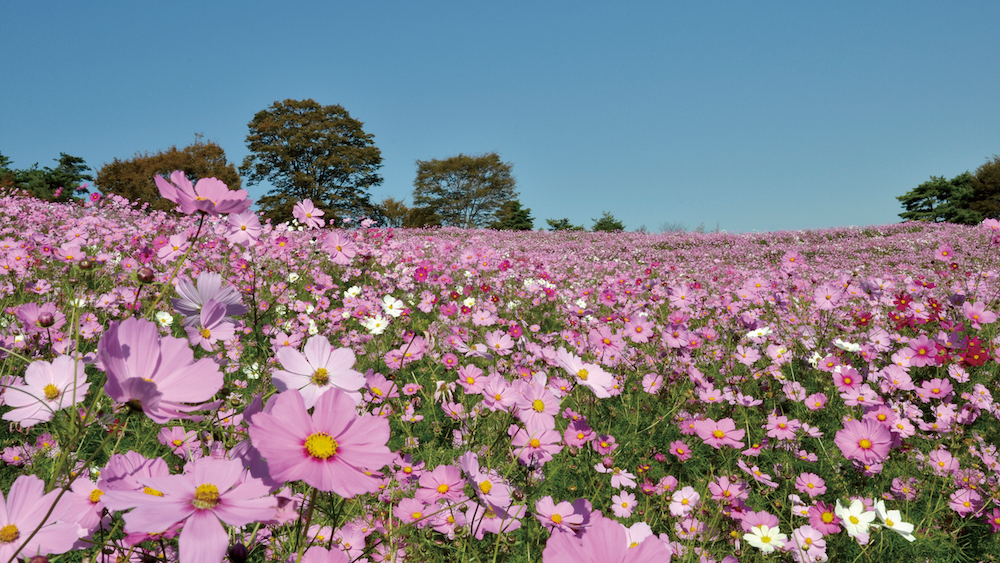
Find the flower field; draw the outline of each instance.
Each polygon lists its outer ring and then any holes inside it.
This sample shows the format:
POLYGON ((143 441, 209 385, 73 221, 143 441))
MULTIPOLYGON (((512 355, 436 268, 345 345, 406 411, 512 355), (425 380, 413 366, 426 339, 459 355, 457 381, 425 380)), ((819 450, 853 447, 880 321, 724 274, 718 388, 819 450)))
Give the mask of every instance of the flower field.
POLYGON ((261 225, 245 196, 203 179, 192 186, 176 175, 157 182, 182 214, 150 212, 115 196, 74 204, 54 204, 9 193, 0 198, 0 412, 7 423, 0 430, 0 563, 43 555, 58 561, 307 562, 388 561, 472 562, 995 561, 1000 557, 1000 409, 991 394, 997 390, 1000 222, 973 227, 909 223, 880 227, 758 234, 520 232, 382 229, 368 221, 330 228, 309 201, 298 204, 295 224, 261 225))

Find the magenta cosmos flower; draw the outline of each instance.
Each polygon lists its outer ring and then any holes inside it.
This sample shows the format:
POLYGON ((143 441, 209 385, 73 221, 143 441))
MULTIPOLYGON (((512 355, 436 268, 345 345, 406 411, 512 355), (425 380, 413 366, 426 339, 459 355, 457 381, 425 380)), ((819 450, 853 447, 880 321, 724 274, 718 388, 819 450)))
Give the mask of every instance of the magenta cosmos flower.
POLYGON ((185 317, 182 323, 186 326, 192 326, 197 324, 201 318, 201 310, 208 302, 213 300, 226 305, 224 320, 228 322, 234 322, 234 317, 246 313, 247 309, 241 302, 241 297, 238 291, 230 285, 225 284, 221 275, 213 272, 202 272, 197 279, 197 285, 186 279, 181 279, 176 287, 179 298, 172 298, 172 303, 175 309, 185 317))
POLYGON ((670 560, 671 556, 665 544, 657 536, 649 535, 637 545, 631 546, 624 526, 616 521, 602 516, 600 512, 593 512, 589 526, 579 535, 558 530, 553 531, 543 551, 543 563, 650 563, 670 560))
POLYGON ((60 493, 58 489, 45 494, 43 481, 34 475, 22 475, 17 478, 11 486, 6 499, 0 493, 0 561, 12 561, 16 553, 24 560, 36 555, 46 555, 61 554, 70 550, 74 544, 85 532, 75 521, 61 521, 72 510, 70 499, 66 497, 48 514, 60 493))
POLYGON ((247 476, 238 460, 201 458, 188 465, 186 474, 138 478, 140 484, 161 494, 151 494, 141 491, 106 491, 106 498, 118 509, 135 508, 123 517, 129 532, 161 533, 178 523, 184 525, 179 538, 180 559, 189 563, 216 563, 223 560, 228 544, 228 535, 222 523, 237 526, 273 519, 278 499, 269 495, 269 489, 259 480, 247 476))
POLYGON ((55 358, 51 363, 39 360, 28 365, 23 383, 15 383, 7 386, 3 396, 3 404, 15 408, 3 414, 3 419, 18 422, 24 427, 29 427, 41 422, 52 420, 56 411, 73 406, 82 402, 89 389, 90 383, 86 381, 86 376, 82 360, 63 355, 55 358))
POLYGON ((320 397, 311 416, 307 411, 302 395, 296 390, 280 393, 269 400, 269 408, 253 417, 249 431, 252 443, 266 459, 271 476, 277 481, 300 480, 322 491, 331 491, 346 498, 378 490, 381 480, 371 474, 394 461, 395 456, 386 445, 390 435, 389 423, 385 419, 368 415, 358 417, 353 400, 341 390, 334 388, 320 397))
POLYGON ((226 184, 216 178, 201 178, 194 186, 182 171, 175 171, 171 174, 169 182, 160 175, 156 175, 155 182, 162 196, 170 201, 178 204, 182 213, 191 214, 199 211, 215 216, 225 213, 240 213, 248 209, 252 203, 246 190, 230 190, 226 184))
POLYGON ((355 362, 354 352, 348 348, 333 349, 328 339, 320 334, 309 338, 304 347, 304 353, 289 347, 278 348, 275 357, 285 369, 275 371, 272 378, 276 388, 282 392, 292 389, 300 391, 307 409, 313 407, 320 396, 332 389, 339 389, 352 399, 355 405, 360 404, 362 396, 359 390, 366 384, 366 377, 352 368, 355 362))
POLYGON ((325 214, 323 210, 316 208, 310 199, 306 199, 296 203, 293 209, 293 216, 301 223, 308 228, 313 229, 324 227, 325 221, 319 218, 325 214))
POLYGON ((152 421, 162 424, 170 420, 182 418, 194 419, 190 412, 211 407, 209 401, 223 386, 223 376, 217 364, 209 357, 194 361, 193 353, 185 340, 172 337, 160 337, 155 323, 130 317, 126 321, 112 323, 98 343, 97 356, 107 374, 105 393, 114 400, 141 409, 152 421))
POLYGON ((847 459, 856 460, 866 465, 878 464, 886 458, 891 448, 892 438, 890 431, 877 421, 869 420, 861 421, 854 419, 847 422, 844 428, 836 433, 834 441, 847 459))

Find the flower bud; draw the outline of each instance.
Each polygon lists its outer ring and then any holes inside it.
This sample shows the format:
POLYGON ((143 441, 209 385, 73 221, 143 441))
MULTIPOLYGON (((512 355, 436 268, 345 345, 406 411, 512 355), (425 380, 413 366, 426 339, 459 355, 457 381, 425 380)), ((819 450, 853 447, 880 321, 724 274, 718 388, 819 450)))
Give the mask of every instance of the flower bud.
POLYGON ((88 258, 82 258, 78 263, 79 268, 83 270, 90 270, 94 267, 94 262, 88 258))
POLYGON ((232 563, 245 563, 249 556, 249 550, 243 543, 236 543, 229 547, 227 551, 227 555, 232 563))
POLYGON ((49 312, 40 313, 37 319, 37 324, 42 328, 47 328, 53 326, 55 322, 55 318, 53 314, 49 312))
POLYGON ((148 267, 142 267, 136 272, 136 276, 139 282, 147 284, 153 282, 155 278, 155 273, 152 268, 148 267))

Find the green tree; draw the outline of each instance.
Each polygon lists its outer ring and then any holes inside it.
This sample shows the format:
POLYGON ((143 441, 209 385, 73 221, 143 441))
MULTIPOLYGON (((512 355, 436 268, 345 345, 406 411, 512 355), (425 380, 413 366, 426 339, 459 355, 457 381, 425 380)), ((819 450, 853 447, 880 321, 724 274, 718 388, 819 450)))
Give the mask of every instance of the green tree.
POLYGON ((355 119, 340 105, 323 106, 312 100, 296 100, 286 99, 258 112, 250 122, 246 141, 250 154, 243 161, 240 171, 251 185, 267 180, 275 187, 257 202, 263 216, 277 222, 292 220, 294 203, 309 198, 315 206, 325 211, 331 223, 336 224, 340 218, 377 215, 376 207, 370 200, 369 189, 382 183, 383 178, 376 173, 383 163, 380 150, 374 146, 373 136, 362 129, 363 123, 355 119))
POLYGON ((594 232, 612 232, 623 231, 625 227, 623 223, 615 218, 610 212, 605 211, 600 219, 592 219, 594 223, 591 229, 594 232))
POLYGON ((972 198, 971 209, 981 215, 980 220, 984 218, 1000 218, 1000 156, 995 155, 992 159, 980 166, 971 180, 972 198))
POLYGON ((428 207, 441 217, 442 225, 466 228, 478 228, 493 224, 502 205, 517 196, 515 179, 512 174, 512 164, 502 162, 498 154, 488 153, 480 156, 468 156, 463 154, 442 160, 417 161, 418 170, 414 185, 413 199, 416 207, 428 207))
POLYGON ((568 218, 563 218, 561 219, 545 219, 550 231, 561 231, 565 230, 574 231, 580 231, 585 230, 584 227, 573 225, 568 218))
POLYGON ((970 224, 976 224, 982 220, 982 216, 970 208, 973 196, 972 177, 967 171, 950 180, 943 177, 932 176, 930 180, 921 184, 906 194, 896 197, 906 210, 898 215, 905 220, 970 224))
POLYGON ((88 173, 91 169, 82 158, 60 153, 60 157, 56 160, 58 164, 55 168, 39 168, 37 163, 28 169, 14 170, 7 168, 11 162, 5 157, 3 166, 7 172, 0 172, 0 176, 5 177, 8 183, 13 179, 13 187, 23 190, 34 197, 51 201, 68 201, 78 196, 78 188, 83 187, 83 181, 93 181, 93 177, 88 173))
POLYGON ((496 214, 496 220, 490 227, 499 230, 507 230, 526 231, 534 229, 534 220, 530 214, 530 208, 522 208, 520 200, 514 199, 504 203, 496 214))
POLYGON ((214 177, 224 182, 232 190, 241 189, 241 179, 234 165, 227 160, 224 150, 213 141, 203 142, 201 134, 196 134, 194 143, 180 150, 175 146, 153 154, 137 152, 131 159, 121 160, 117 158, 101 167, 97 173, 96 183, 103 192, 116 194, 133 201, 148 202, 153 210, 173 211, 177 204, 161 197, 154 179, 158 175, 168 178, 173 171, 181 170, 192 183, 201 178, 214 177))

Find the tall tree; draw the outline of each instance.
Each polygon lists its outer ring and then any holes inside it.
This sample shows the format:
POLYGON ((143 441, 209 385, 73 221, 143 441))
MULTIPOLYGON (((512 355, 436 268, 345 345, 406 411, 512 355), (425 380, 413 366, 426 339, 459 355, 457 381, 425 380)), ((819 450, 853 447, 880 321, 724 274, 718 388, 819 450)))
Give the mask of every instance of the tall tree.
POLYGON ((982 215, 970 208, 973 196, 972 177, 967 171, 950 180, 943 177, 932 176, 930 180, 921 184, 906 194, 896 197, 906 210, 898 215, 905 220, 936 222, 946 222, 966 224, 976 224, 982 220, 982 215))
POLYGON ((293 219, 292 210, 296 202, 308 198, 334 222, 341 218, 375 214, 376 210, 370 200, 369 189, 382 183, 383 178, 376 173, 382 163, 380 150, 374 146, 373 135, 364 132, 361 122, 355 119, 340 105, 323 106, 312 100, 296 100, 286 99, 258 112, 250 122, 246 142, 251 154, 244 159, 240 169, 250 185, 266 180, 275 187, 257 202, 263 215, 277 222, 293 219))
POLYGON ((594 232, 612 232, 623 231, 625 227, 623 223, 615 218, 610 212, 605 211, 600 219, 592 219, 594 223, 591 230, 594 232))
POLYGON ((180 150, 175 146, 153 154, 137 152, 131 159, 123 160, 116 159, 98 169, 96 183, 103 192, 116 194, 133 201, 149 202, 151 210, 173 211, 178 205, 162 197, 153 179, 158 175, 168 177, 174 170, 182 170, 192 183, 201 178, 214 177, 222 181, 232 190, 241 189, 241 180, 234 165, 227 160, 224 150, 212 141, 204 142, 201 134, 196 134, 194 143, 180 150))
POLYGON ((1000 156, 996 155, 992 159, 980 166, 971 180, 972 198, 971 209, 980 214, 982 218, 1000 218, 1000 156))
MULTIPOLYGON (((6 172, 0 173, 6 183, 13 179, 13 186, 23 190, 37 198, 52 201, 68 201, 78 196, 78 188, 82 188, 84 181, 93 181, 93 177, 88 173, 91 169, 82 158, 60 153, 60 157, 56 160, 59 164, 54 168, 39 168, 37 163, 28 169, 16 170, 6 169, 6 172)), ((4 167, 9 166, 11 160, 4 158, 4 167)))
POLYGON ((568 218, 562 218, 560 219, 546 219, 546 222, 549 226, 549 231, 561 231, 565 230, 574 231, 581 231, 586 229, 582 226, 573 225, 568 218))
POLYGON ((480 156, 469 156, 462 154, 442 160, 417 161, 418 170, 414 185, 413 199, 416 207, 427 207, 435 211, 440 217, 443 225, 465 228, 477 228, 489 225, 496 220, 496 215, 503 204, 517 197, 516 182, 512 174, 512 164, 502 162, 498 153, 488 153, 480 156))
POLYGON ((534 229, 534 220, 531 216, 530 212, 530 208, 523 208, 518 198, 504 203, 496 214, 497 219, 490 227, 499 230, 512 230, 525 231, 534 229))

